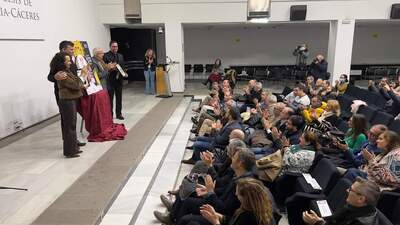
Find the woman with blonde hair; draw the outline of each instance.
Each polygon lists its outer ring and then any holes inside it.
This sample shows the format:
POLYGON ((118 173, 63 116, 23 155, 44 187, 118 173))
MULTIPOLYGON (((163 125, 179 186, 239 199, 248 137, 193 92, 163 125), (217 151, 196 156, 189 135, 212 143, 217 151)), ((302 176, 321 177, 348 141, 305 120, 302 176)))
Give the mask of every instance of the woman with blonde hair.
POLYGON ((148 94, 154 95, 155 93, 155 76, 156 64, 155 59, 156 57, 154 51, 151 49, 147 49, 146 54, 145 52, 144 69, 144 73, 146 84, 145 93, 148 94))
POLYGON ((323 121, 329 122, 332 126, 337 127, 339 124, 341 120, 340 119, 340 115, 341 111, 339 102, 336 100, 331 100, 333 99, 329 100, 328 99, 327 104, 325 110, 321 115, 319 118, 315 116, 312 116, 313 120, 313 122, 320 123, 323 121))
POLYGON ((226 224, 233 225, 267 225, 274 224, 273 217, 273 213, 272 204, 268 192, 263 184, 259 181, 252 178, 242 178, 237 181, 236 191, 236 195, 241 204, 240 208, 236 210, 235 214, 231 219, 221 214, 217 213, 211 205, 204 205, 200 208, 200 212, 203 217, 209 222, 214 225, 226 224))

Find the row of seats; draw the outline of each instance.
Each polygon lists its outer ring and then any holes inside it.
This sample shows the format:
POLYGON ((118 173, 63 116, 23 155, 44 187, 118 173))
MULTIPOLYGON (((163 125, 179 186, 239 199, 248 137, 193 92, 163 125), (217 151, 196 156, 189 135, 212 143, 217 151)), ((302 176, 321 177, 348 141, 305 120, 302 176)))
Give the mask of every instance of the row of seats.
POLYGON ((205 64, 207 65, 199 64, 194 64, 193 66, 190 64, 185 64, 185 73, 190 73, 193 68, 193 70, 194 73, 201 73, 205 72, 207 73, 211 73, 213 68, 213 64, 205 64))
MULTIPOLYGON (((311 176, 318 182, 322 190, 314 190, 311 185, 307 183, 304 177, 300 175, 297 178, 295 188, 296 186, 296 191, 293 195, 286 199, 285 205, 286 203, 289 224, 294 225, 304 225, 302 218, 302 212, 311 209, 318 212, 317 200, 326 200, 332 213, 344 206, 346 202, 347 191, 352 184, 350 181, 345 178, 341 178, 340 173, 334 164, 328 159, 320 157, 314 167, 310 171, 311 176)), ((384 225, 388 225, 392 224, 391 221, 395 224, 400 224, 400 218, 399 214, 400 206, 400 193, 383 191, 377 207, 378 211, 379 224, 384 225), (397 204, 399 205, 393 208, 397 204)))
POLYGON ((341 106, 342 114, 342 118, 346 119, 350 118, 351 114, 351 105, 353 104, 353 100, 361 100, 367 103, 367 106, 363 105, 360 106, 357 112, 364 115, 371 126, 373 125, 380 124, 386 125, 391 130, 396 132, 400 134, 400 120, 394 120, 394 116, 390 114, 383 111, 386 101, 379 93, 372 92, 355 86, 350 85, 346 91, 345 94, 338 96, 338 100, 341 106))

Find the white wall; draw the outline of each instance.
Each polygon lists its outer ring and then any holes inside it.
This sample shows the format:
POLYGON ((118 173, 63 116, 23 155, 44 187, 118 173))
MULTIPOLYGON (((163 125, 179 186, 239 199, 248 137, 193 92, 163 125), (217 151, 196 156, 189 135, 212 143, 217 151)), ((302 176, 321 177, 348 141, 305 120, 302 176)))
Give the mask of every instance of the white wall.
MULTIPOLYGON (((187 28, 184 29, 185 52, 185 64, 202 64, 213 63, 214 58, 221 58, 223 62, 223 66, 247 64, 261 65, 266 64, 294 64, 296 58, 291 54, 295 46, 303 42, 308 43, 310 50, 310 58, 320 52, 326 56, 328 47, 329 31, 329 24, 287 25, 275 25, 261 26, 260 29, 254 26, 244 29, 245 25, 226 27, 211 26, 211 29, 206 26, 187 28)), ((395 44, 400 36, 400 24, 393 24, 389 25, 381 24, 362 24, 355 27, 354 39, 352 59, 352 64, 396 64, 400 63, 400 45, 395 44)))
POLYGON ((223 66, 236 65, 247 65, 251 64, 256 65, 274 64, 278 65, 285 64, 294 64, 296 59, 292 54, 295 47, 302 43, 309 43, 310 57, 312 57, 318 53, 326 54, 328 42, 329 28, 329 24, 314 26, 306 26, 282 25, 263 27, 249 27, 245 30, 244 27, 218 28, 212 28, 208 30, 204 28, 188 28, 184 30, 185 44, 185 64, 198 64, 213 63, 215 58, 222 58, 223 66))
MULTIPOLYGON (((54 54, 58 51, 58 43, 62 40, 86 40, 91 48, 98 46, 99 47, 107 48, 110 37, 109 29, 100 23, 98 12, 96 9, 96 0, 43 0, 45 6, 42 17, 44 24, 44 41, 0 41, 0 48, 2 52, 0 59, 2 70, 0 81, 2 85, 0 89, 0 138, 4 137, 14 132, 14 121, 21 121, 23 127, 27 127, 50 117, 58 113, 58 108, 55 101, 53 91, 53 84, 47 81, 47 76, 49 69, 49 63, 54 54)), ((7 30, 7 27, 2 27, 0 23, 1 29, 7 30)))
POLYGON ((352 64, 400 64, 400 44, 398 44, 400 35, 400 23, 390 25, 360 25, 355 28, 353 49, 352 64))

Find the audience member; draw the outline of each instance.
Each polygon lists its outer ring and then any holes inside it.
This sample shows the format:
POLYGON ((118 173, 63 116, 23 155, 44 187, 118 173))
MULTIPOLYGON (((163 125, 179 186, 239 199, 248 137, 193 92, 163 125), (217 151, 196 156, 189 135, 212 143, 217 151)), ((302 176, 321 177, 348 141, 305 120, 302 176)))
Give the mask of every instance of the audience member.
POLYGON ((343 150, 347 149, 351 152, 353 153, 356 149, 359 149, 362 144, 366 141, 366 132, 367 122, 364 115, 360 114, 355 114, 349 119, 348 123, 349 129, 344 140, 345 142, 346 143, 341 143, 337 141, 334 142, 334 146, 335 144, 339 149, 343 149, 343 150))
POLYGON ((323 79, 323 80, 327 79, 327 72, 328 64, 324 58, 324 56, 320 54, 318 54, 314 59, 310 65, 310 73, 314 78, 315 80, 319 79, 323 79))
POLYGON ((366 178, 377 183, 381 190, 392 190, 400 188, 400 169, 398 166, 400 163, 400 138, 398 134, 392 131, 386 131, 380 135, 377 140, 377 147, 382 149, 382 153, 376 155, 364 149, 362 153, 367 163, 365 167, 360 170, 356 169, 349 169, 345 175, 346 178, 353 180, 358 176, 366 178))
POLYGON ((363 155, 363 151, 366 150, 375 155, 381 154, 382 150, 377 147, 377 138, 388 129, 385 125, 378 124, 373 126, 372 126, 367 134, 368 139, 363 142, 358 149, 356 149, 352 152, 347 149, 344 149, 344 155, 347 159, 350 162, 357 168, 365 164, 366 164, 366 162, 363 155))
POLYGON ((342 74, 339 79, 335 81, 335 90, 337 91, 337 95, 343 95, 347 89, 348 85, 349 85, 348 76, 346 74, 342 74))
POLYGON ((312 120, 317 120, 322 114, 324 112, 327 105, 325 102, 322 102, 319 96, 316 96, 312 97, 310 106, 301 111, 304 118, 307 123, 311 123, 314 121, 312 120))
MULTIPOLYGON (((200 152, 207 150, 212 150, 217 146, 225 148, 229 141, 229 136, 232 130, 237 129, 242 129, 240 122, 240 118, 238 117, 237 108, 229 108, 226 114, 226 124, 217 132, 216 136, 210 137, 198 137, 191 148, 194 150, 191 158, 187 160, 182 160, 182 163, 193 164, 200 159, 200 152)), ((220 128, 216 127, 217 131, 220 128)))
POLYGON ((299 110, 301 110, 302 107, 308 107, 306 106, 310 105, 310 100, 308 95, 306 95, 306 87, 302 84, 298 84, 293 90, 293 91, 286 96, 284 102, 296 112, 299 110))
POLYGON ((317 213, 312 210, 303 212, 303 218, 304 222, 310 225, 371 225, 378 224, 377 221, 378 220, 376 207, 379 197, 380 193, 379 188, 375 183, 361 178, 357 178, 350 188, 347 190, 348 194, 346 201, 346 205, 336 210, 331 217, 326 220, 320 217, 317 213))
MULTIPOLYGON (((273 209, 271 201, 269 195, 269 193, 260 181, 250 178, 243 178, 237 182, 236 190, 235 194, 240 202, 240 208, 234 213, 233 217, 226 216, 219 213, 215 211, 214 207, 208 204, 204 205, 200 208, 200 212, 203 217, 210 223, 214 225, 224 224, 237 225, 246 225, 250 224, 255 225, 268 225, 273 224, 273 214, 272 216, 273 209)), ((193 225, 201 223, 188 223, 193 225)))

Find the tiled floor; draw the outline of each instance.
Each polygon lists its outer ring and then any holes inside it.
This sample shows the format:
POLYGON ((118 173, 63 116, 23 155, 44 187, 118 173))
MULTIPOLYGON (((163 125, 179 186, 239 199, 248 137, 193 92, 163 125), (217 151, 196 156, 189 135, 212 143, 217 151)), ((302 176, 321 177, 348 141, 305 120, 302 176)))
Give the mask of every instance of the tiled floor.
MULTIPOLYGON (((84 152, 80 158, 67 160, 62 155, 60 124, 56 122, 20 140, 0 149, 0 185, 28 188, 29 191, 0 190, 0 225, 22 225, 29 224, 76 180, 96 162, 115 142, 89 143, 83 148, 84 152)), ((140 164, 115 201, 102 221, 101 225, 126 224, 157 224, 153 216, 153 210, 160 209, 159 195, 173 188, 178 177, 178 183, 189 170, 190 166, 179 164, 183 157, 191 126, 190 118, 191 114, 190 110, 184 115, 188 103, 186 99, 183 104, 179 106, 157 137, 140 164)), ((142 94, 143 82, 135 82, 124 89, 123 102, 123 113, 126 119, 124 123, 128 130, 132 127, 154 106, 158 103, 161 99, 142 94)), ((205 95, 209 92, 199 82, 187 81, 185 94, 205 95)), ((281 90, 283 86, 279 84, 269 84, 272 92, 281 90)), ((244 82, 238 86, 244 86, 244 82)), ((83 137, 88 134, 84 133, 83 137)))
MULTIPOLYGON (((179 168, 180 161, 179 152, 174 150, 181 149, 185 149, 185 143, 180 143, 175 141, 177 136, 181 138, 183 134, 182 127, 184 123, 180 123, 190 103, 190 98, 186 98, 177 108, 158 135, 142 160, 129 179, 127 183, 123 188, 100 224, 105 225, 119 224, 120 225, 128 224, 137 218, 141 219, 141 209, 146 207, 149 197, 147 196, 152 196, 152 187, 157 187, 161 189, 170 188, 175 180, 172 175, 174 167, 179 168), (161 175, 162 179, 158 179, 161 174, 166 172, 169 174, 161 175), (163 168, 166 164, 167 169, 163 168)), ((148 224, 142 222, 138 224, 148 224)), ((175 174, 179 171, 177 168, 175 174)))
MULTIPOLYGON (((0 225, 24 225, 29 224, 60 195, 82 174, 90 168, 116 141, 97 143, 89 143, 83 148, 84 152, 80 158, 72 159, 65 159, 62 155, 62 147, 60 127, 60 123, 56 122, 20 140, 0 149, 0 185, 5 186, 22 187, 30 190, 26 191, 4 190, 0 189, 0 225)), ((145 95, 135 87, 130 85, 124 90, 123 101, 123 112, 126 119, 124 123, 128 130, 130 128, 154 106, 161 100, 152 96, 145 95)), ((83 136, 88 135, 84 133, 83 136)))

